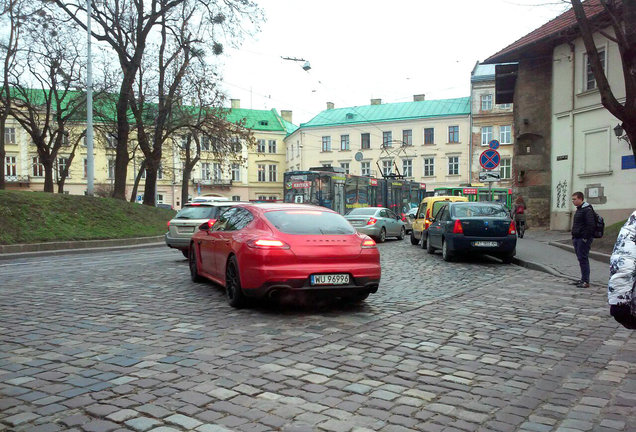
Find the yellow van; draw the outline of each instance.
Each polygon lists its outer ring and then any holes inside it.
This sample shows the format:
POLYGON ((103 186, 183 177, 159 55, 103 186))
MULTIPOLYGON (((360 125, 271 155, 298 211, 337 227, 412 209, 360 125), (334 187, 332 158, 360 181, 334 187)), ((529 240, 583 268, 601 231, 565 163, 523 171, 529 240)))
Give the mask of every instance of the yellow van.
POLYGON ((428 228, 431 223, 430 220, 445 203, 450 202, 464 202, 468 201, 468 198, 464 196, 429 196, 431 197, 426 197, 421 201, 414 219, 412 221, 412 228, 410 236, 411 244, 414 245, 421 244, 422 248, 426 249, 427 244, 428 228))

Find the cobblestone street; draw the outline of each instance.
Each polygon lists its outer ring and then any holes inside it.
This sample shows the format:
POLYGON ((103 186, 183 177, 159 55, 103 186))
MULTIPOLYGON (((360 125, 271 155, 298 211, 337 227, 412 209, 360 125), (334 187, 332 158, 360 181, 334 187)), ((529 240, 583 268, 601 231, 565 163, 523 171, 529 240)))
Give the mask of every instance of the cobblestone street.
POLYGON ((179 252, 162 248, 0 261, 0 431, 187 431, 434 431, 636 431, 636 337, 609 317, 604 287, 583 290, 572 287, 567 280, 486 258, 447 263, 406 240, 381 243, 383 275, 379 291, 360 305, 256 306, 238 311, 228 306, 220 288, 210 283, 196 284, 190 281, 187 264, 179 252))

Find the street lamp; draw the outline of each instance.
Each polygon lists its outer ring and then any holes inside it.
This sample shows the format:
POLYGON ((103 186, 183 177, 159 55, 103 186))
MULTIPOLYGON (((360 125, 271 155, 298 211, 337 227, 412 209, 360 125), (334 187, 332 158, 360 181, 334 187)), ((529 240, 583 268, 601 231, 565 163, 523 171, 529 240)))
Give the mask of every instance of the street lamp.
POLYGON ((631 150, 631 143, 628 136, 624 133, 624 129, 621 124, 617 124, 613 129, 616 136, 619 141, 624 139, 627 143, 630 150, 631 150))
POLYGON ((282 59, 292 61, 300 62, 304 62, 302 69, 306 71, 309 71, 311 68, 309 61, 306 60, 302 58, 298 58, 286 57, 281 56, 282 59))
POLYGON ((94 196, 94 176, 93 133, 93 117, 92 70, 91 45, 91 0, 87 0, 86 4, 87 14, 87 68, 86 91, 87 127, 86 134, 87 156, 87 196, 94 196))

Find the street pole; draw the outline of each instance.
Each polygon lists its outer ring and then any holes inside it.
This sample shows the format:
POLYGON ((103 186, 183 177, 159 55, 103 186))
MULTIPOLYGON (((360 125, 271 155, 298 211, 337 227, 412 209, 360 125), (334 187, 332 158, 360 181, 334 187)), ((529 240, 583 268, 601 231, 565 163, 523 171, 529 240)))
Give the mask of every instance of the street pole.
POLYGON ((86 136, 87 158, 87 196, 94 196, 94 166, 93 143, 93 106, 92 83, 92 69, 91 46, 91 16, 92 12, 91 7, 91 0, 87 0, 87 83, 86 81, 87 90, 86 94, 87 100, 86 104, 87 110, 87 125, 86 136))

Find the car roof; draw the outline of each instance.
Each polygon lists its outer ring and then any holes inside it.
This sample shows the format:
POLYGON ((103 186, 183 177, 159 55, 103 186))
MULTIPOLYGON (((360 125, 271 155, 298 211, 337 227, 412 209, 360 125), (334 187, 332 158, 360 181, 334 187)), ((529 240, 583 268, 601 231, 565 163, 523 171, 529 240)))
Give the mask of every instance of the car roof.
POLYGON ((281 210, 314 210, 335 213, 334 211, 325 207, 308 204, 280 203, 244 203, 239 205, 239 207, 247 207, 262 212, 274 211, 281 210))
POLYGON ((184 204, 183 208, 188 207, 210 206, 212 207, 217 206, 231 206, 237 204, 241 203, 240 202, 230 201, 205 201, 201 202, 189 202, 185 204, 184 204))

